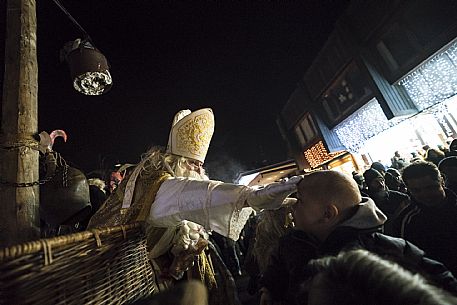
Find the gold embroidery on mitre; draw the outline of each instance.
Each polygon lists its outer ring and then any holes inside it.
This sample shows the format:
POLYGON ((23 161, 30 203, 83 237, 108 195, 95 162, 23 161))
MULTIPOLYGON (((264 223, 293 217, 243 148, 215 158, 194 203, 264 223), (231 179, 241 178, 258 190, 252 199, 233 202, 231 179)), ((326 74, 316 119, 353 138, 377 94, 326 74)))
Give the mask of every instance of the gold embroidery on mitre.
POLYGON ((181 152, 187 152, 191 155, 183 154, 189 157, 200 158, 205 157, 208 150, 209 146, 214 130, 214 123, 213 118, 210 114, 206 113, 202 113, 189 120, 179 127, 177 131, 177 150, 181 152))

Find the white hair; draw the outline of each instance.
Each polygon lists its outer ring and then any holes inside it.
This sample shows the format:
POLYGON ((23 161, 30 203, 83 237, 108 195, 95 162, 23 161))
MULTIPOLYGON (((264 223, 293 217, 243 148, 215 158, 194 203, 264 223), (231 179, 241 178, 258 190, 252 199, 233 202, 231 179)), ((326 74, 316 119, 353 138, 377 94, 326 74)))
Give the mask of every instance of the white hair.
POLYGON ((180 156, 165 152, 162 148, 158 147, 153 147, 142 155, 142 159, 141 163, 143 168, 142 175, 149 175, 155 172, 160 171, 165 171, 175 177, 181 177, 205 180, 209 179, 204 170, 200 173, 190 169, 186 164, 190 158, 180 156))

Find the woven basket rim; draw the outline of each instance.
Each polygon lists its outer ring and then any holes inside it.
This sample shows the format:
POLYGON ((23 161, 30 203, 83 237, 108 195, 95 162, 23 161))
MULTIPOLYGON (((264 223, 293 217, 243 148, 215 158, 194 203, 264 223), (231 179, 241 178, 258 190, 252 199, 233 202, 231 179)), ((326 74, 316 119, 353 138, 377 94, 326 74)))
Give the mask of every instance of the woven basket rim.
POLYGON ((123 232, 123 238, 126 238, 127 232, 136 231, 136 229, 141 228, 141 223, 137 222, 132 224, 109 227, 102 227, 76 233, 66 235, 26 242, 8 247, 0 248, 0 263, 11 260, 24 255, 31 254, 42 251, 42 250, 47 251, 51 249, 69 245, 93 238, 100 247, 101 245, 101 237, 114 234, 119 232, 123 232))

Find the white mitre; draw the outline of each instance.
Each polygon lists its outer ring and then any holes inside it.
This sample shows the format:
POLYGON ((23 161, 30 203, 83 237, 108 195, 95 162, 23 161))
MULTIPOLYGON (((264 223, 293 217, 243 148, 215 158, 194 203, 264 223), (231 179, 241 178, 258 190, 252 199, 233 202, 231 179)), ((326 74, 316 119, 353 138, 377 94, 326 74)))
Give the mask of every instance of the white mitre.
POLYGON ((175 115, 169 137, 167 148, 167 152, 177 155, 194 159, 199 161, 204 162, 214 130, 215 125, 213 112, 209 107, 192 112, 189 110, 181 110, 175 115))

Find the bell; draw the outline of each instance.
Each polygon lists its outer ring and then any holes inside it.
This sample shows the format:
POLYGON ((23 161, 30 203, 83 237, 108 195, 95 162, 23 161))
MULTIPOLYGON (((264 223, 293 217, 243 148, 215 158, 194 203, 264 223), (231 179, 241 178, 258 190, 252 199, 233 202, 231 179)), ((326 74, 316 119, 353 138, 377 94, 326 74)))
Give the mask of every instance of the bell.
POLYGON ((79 39, 66 43, 62 51, 63 59, 65 59, 69 66, 71 77, 73 81, 73 86, 77 91, 87 95, 100 95, 110 90, 112 86, 112 78, 109 71, 109 65, 104 55, 87 40, 83 40, 79 39))
POLYGON ((40 218, 52 226, 67 225, 73 225, 84 220, 90 215, 91 211, 90 194, 88 182, 85 175, 79 170, 73 167, 67 166, 57 166, 58 162, 55 155, 51 153, 47 153, 42 161, 47 169, 46 177, 52 178, 40 186, 40 218))

